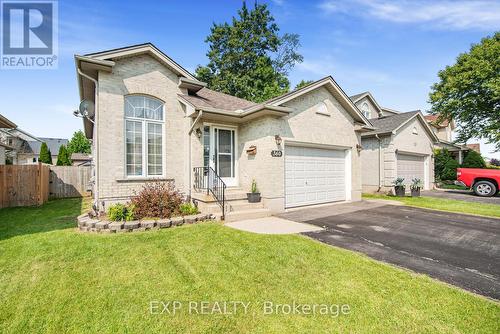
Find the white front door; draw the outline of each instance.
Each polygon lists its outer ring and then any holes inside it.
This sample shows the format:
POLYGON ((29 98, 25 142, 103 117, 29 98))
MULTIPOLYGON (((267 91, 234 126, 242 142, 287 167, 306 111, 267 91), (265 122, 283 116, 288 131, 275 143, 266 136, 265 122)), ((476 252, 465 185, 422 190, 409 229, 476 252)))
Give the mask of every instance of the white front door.
POLYGON ((234 129, 214 126, 210 126, 210 144, 209 165, 224 182, 228 187, 237 186, 236 146, 236 130, 234 129))

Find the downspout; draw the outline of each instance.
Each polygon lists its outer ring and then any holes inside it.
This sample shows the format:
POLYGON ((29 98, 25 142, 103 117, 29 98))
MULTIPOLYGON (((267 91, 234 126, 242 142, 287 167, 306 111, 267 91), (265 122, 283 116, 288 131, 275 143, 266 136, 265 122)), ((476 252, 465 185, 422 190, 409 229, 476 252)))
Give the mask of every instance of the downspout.
POLYGON ((377 133, 376 135, 375 133, 375 138, 377 138, 379 144, 378 149, 379 152, 378 157, 378 184, 378 191, 379 193, 382 187, 382 182, 381 180, 382 172, 381 168, 382 158, 381 140, 377 133))
POLYGON ((95 181, 95 200, 94 204, 96 207, 97 213, 99 213, 99 205, 98 201, 99 197, 99 151, 98 132, 99 102, 99 84, 97 80, 90 76, 82 72, 78 66, 77 70, 78 74, 90 80, 94 83, 95 87, 95 118, 94 122, 95 132, 93 140, 96 144, 95 149, 95 181))
POLYGON ((201 118, 202 114, 203 114, 203 110, 199 110, 199 114, 198 115, 191 126, 188 132, 189 141, 188 145, 189 167, 189 199, 193 198, 192 197, 192 152, 191 145, 192 147, 191 139, 191 135, 193 131, 195 126, 201 118))

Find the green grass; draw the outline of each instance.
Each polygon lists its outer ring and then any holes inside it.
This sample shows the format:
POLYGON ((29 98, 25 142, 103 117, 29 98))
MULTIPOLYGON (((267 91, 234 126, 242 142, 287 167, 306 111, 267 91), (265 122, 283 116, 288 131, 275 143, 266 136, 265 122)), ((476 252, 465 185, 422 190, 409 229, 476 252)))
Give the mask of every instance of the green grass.
POLYGON ((379 194, 363 194, 363 199, 375 199, 392 200, 401 202, 408 206, 432 209, 435 210, 445 211, 492 217, 500 217, 500 205, 495 204, 479 203, 457 200, 428 197, 423 196, 421 197, 411 197, 407 196, 403 197, 399 197, 379 194))
POLYGON ((156 231, 108 235, 79 233, 75 229, 74 219, 85 205, 76 199, 52 201, 39 208, 0 209, 0 333, 170 333, 179 332, 202 333, 285 333, 289 332, 320 333, 499 333, 500 304, 419 275, 384 264, 352 252, 331 247, 297 235, 259 235, 234 230, 217 223, 205 223, 156 231), (264 300, 276 303, 346 304, 350 306, 350 314, 336 317, 325 315, 264 315, 261 310, 264 300), (233 315, 191 315, 186 311, 189 300, 196 301, 250 301, 249 313, 233 315), (174 315, 149 313, 149 304, 153 300, 166 301, 183 300, 183 309, 174 315))

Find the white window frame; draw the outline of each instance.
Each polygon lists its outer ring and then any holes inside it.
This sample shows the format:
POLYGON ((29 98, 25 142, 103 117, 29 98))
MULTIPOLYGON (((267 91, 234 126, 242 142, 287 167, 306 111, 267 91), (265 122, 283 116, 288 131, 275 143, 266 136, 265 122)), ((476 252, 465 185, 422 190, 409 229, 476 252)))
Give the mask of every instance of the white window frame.
POLYGON ((166 116, 165 109, 165 104, 162 100, 152 96, 140 94, 132 94, 124 96, 124 104, 123 108, 124 118, 124 123, 123 127, 124 131, 124 177, 127 179, 152 179, 165 178, 166 162, 166 155, 165 117, 166 116), (142 132, 142 175, 128 175, 127 168, 127 121, 141 122, 142 132), (125 109, 126 98, 130 96, 138 96, 157 100, 162 103, 161 112, 162 110, 162 120, 157 120, 128 116, 126 116, 125 109), (149 175, 148 172, 148 160, 147 125, 151 123, 161 125, 162 143, 162 163, 161 174, 149 175))

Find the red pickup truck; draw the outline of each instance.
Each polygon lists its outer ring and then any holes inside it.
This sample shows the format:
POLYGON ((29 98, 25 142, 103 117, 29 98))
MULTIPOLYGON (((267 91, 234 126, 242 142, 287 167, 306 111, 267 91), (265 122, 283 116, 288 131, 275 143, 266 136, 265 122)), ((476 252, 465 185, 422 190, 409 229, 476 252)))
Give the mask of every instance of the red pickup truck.
POLYGON ((457 180, 456 184, 463 185, 472 189, 476 195, 484 197, 489 197, 493 196, 497 194, 499 190, 500 180, 500 169, 491 169, 469 168, 457 168, 457 180))

